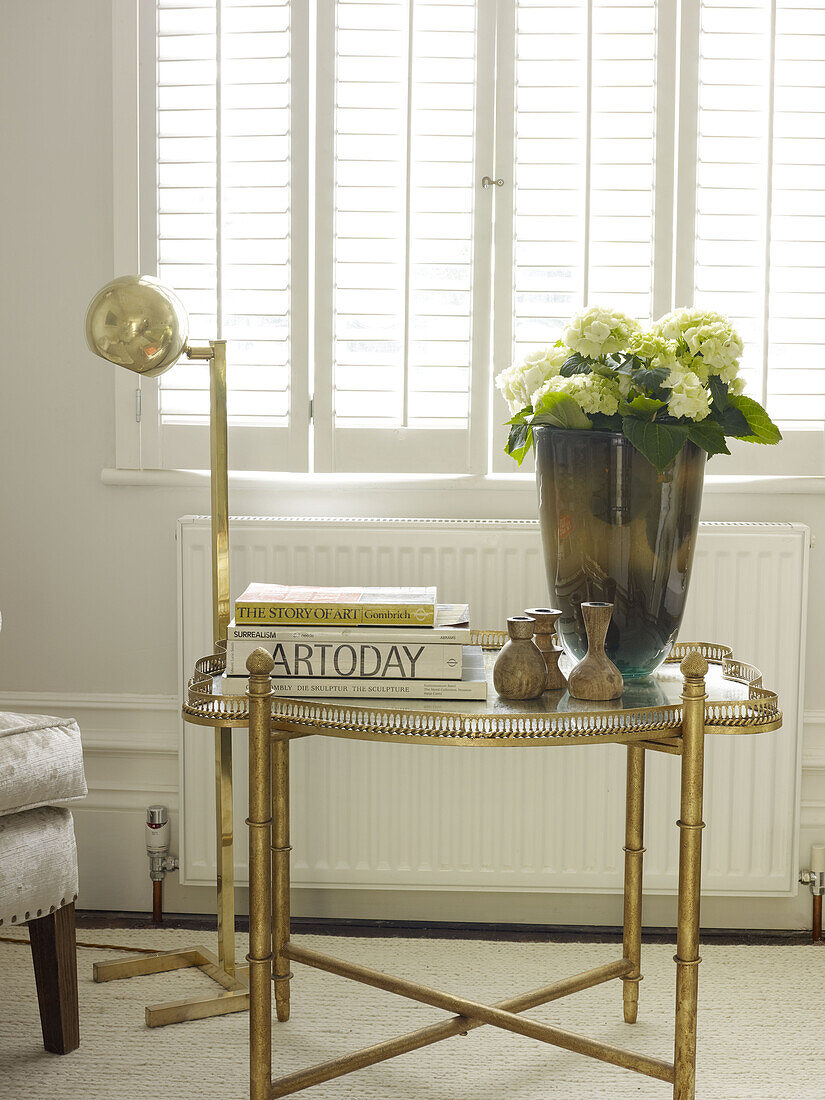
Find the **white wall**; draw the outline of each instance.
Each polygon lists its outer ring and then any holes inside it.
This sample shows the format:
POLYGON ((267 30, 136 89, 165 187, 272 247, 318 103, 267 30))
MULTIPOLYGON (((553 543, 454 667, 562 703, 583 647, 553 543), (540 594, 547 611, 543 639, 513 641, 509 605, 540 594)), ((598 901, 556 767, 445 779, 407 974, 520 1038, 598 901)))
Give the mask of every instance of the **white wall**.
MULTIPOLYGON (((92 293, 116 273, 112 270, 111 13, 109 0, 5 0, 0 48, 0 129, 4 162, 0 178, 0 591, 0 706, 78 715, 85 733, 90 798, 76 813, 82 876, 81 904, 89 908, 147 909, 149 901, 142 823, 144 807, 153 800, 169 804, 176 825, 177 764, 175 520, 181 514, 209 511, 206 488, 105 485, 100 471, 114 465, 114 369, 89 354, 83 340, 83 315, 92 293)), ((537 895, 397 894, 347 892, 340 895, 301 893, 294 908, 303 913, 443 919, 618 922, 618 900, 537 895)), ((529 487, 500 493, 432 491, 409 494, 382 487, 352 491, 233 490, 232 509, 236 514, 315 514, 533 517, 535 496, 529 487)), ((825 684, 818 665, 825 634, 818 597, 825 575, 820 549, 811 558, 802 850, 814 839, 825 840, 825 684)), ((745 494, 708 493, 703 519, 791 520, 807 523, 825 547, 825 495, 745 494)), ((709 899, 702 914, 707 925, 804 927, 809 917, 809 895, 793 900, 709 899)), ((169 909, 205 912, 213 907, 209 890, 179 888, 171 875, 166 895, 169 909)), ((674 923, 670 899, 651 899, 645 916, 653 923, 674 923)))

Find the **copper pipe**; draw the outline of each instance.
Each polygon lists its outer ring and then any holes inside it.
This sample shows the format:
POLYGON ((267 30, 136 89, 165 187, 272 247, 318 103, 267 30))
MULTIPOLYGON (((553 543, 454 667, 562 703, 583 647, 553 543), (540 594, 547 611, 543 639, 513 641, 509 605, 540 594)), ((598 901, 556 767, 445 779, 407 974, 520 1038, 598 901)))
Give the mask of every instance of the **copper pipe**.
MULTIPOLYGON (((289 1095, 312 1086, 460 1034, 464 1034, 483 1025, 482 1021, 459 1015, 446 1020, 388 1040, 345 1056, 282 1077, 272 1082, 271 1100, 289 1095)), ((518 996, 497 1003, 494 1007, 516 1013, 524 1011, 622 976, 627 971, 628 961, 623 959, 616 962, 603 965, 518 996)))
POLYGON ((822 894, 814 894, 812 898, 812 943, 818 943, 822 941, 822 894))
POLYGON ((152 884, 153 888, 152 920, 154 924, 159 924, 163 923, 163 884, 162 880, 154 880, 152 884))
MULTIPOLYGON (((284 946, 283 953, 287 958, 451 1012, 477 1019, 513 1032, 573 1051, 668 1082, 674 1082, 674 1065, 664 1061, 597 1041, 499 1009, 466 998, 460 997, 299 946, 291 942, 284 946)), ((630 960, 624 960, 630 968, 630 960)))

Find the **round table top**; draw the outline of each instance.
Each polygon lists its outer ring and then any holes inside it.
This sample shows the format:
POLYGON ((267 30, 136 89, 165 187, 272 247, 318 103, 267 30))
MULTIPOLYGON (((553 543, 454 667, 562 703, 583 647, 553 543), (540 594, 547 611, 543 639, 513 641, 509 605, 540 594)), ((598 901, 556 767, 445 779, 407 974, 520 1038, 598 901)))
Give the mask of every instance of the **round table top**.
MULTIPOLYGON (((475 631, 472 643, 484 647, 487 676, 487 700, 478 701, 379 699, 327 699, 272 696, 272 736, 294 737, 315 734, 369 740, 471 745, 519 746, 644 741, 678 745, 682 719, 682 676, 678 663, 690 652, 698 650, 710 664, 706 680, 706 733, 758 733, 778 729, 782 721, 776 694, 763 688, 761 673, 755 667, 736 660, 728 647, 706 643, 677 643, 668 661, 651 677, 626 683, 622 697, 605 703, 573 699, 568 692, 546 692, 536 700, 518 701, 500 698, 492 686, 492 668, 497 652, 508 636, 501 631, 475 631)), ((182 711, 186 721, 220 728, 249 724, 248 696, 221 696, 219 678, 225 667, 225 654, 219 653, 198 660, 182 711)))

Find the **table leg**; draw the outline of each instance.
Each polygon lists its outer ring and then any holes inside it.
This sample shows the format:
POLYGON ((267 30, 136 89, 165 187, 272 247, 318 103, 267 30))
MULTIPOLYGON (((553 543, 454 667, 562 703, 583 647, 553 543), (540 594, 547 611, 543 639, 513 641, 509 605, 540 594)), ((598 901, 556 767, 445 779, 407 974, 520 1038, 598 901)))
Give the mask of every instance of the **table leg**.
POLYGON ((271 802, 271 692, 269 675, 273 666, 272 657, 264 650, 258 649, 248 658, 249 682, 249 866, 250 883, 249 904, 250 923, 249 952, 250 1014, 250 1100, 269 1100, 271 1088, 271 971, 272 967, 271 896, 271 859, 272 833, 271 802))
POLYGON ((282 1022, 289 1019, 290 1007, 290 981, 291 975, 289 961, 283 956, 283 949, 290 939, 290 855, 291 847, 289 841, 289 740, 274 741, 272 748, 272 796, 273 836, 272 859, 273 901, 272 941, 273 953, 273 972, 277 1017, 282 1022))
POLYGON ((626 813, 623 932, 623 957, 633 962, 633 970, 622 978, 624 1020, 628 1023, 635 1023, 637 1019, 641 953, 643 854, 644 789, 645 785, 645 748, 634 744, 627 744, 626 813))
POLYGON ((694 1100, 697 1018, 701 876, 701 831, 704 827, 702 820, 705 686, 704 678, 708 669, 707 661, 695 650, 683 660, 680 667, 684 677, 681 776, 680 836, 676 964, 675 1078, 673 1094, 674 1100, 694 1100))
POLYGON ((234 839, 232 769, 232 728, 215 729, 216 828, 217 844, 217 932, 219 965, 231 975, 235 974, 235 916, 234 893, 234 839))

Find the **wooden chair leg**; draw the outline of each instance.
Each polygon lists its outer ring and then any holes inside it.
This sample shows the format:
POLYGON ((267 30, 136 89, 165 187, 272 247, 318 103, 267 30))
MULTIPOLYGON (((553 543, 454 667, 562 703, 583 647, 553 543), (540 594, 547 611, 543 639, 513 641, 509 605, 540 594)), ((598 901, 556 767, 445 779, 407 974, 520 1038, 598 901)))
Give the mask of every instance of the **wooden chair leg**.
POLYGON ((46 916, 29 921, 28 925, 38 998, 44 1046, 47 1051, 59 1054, 68 1054, 79 1046, 79 1017, 74 904, 70 903, 46 916))

